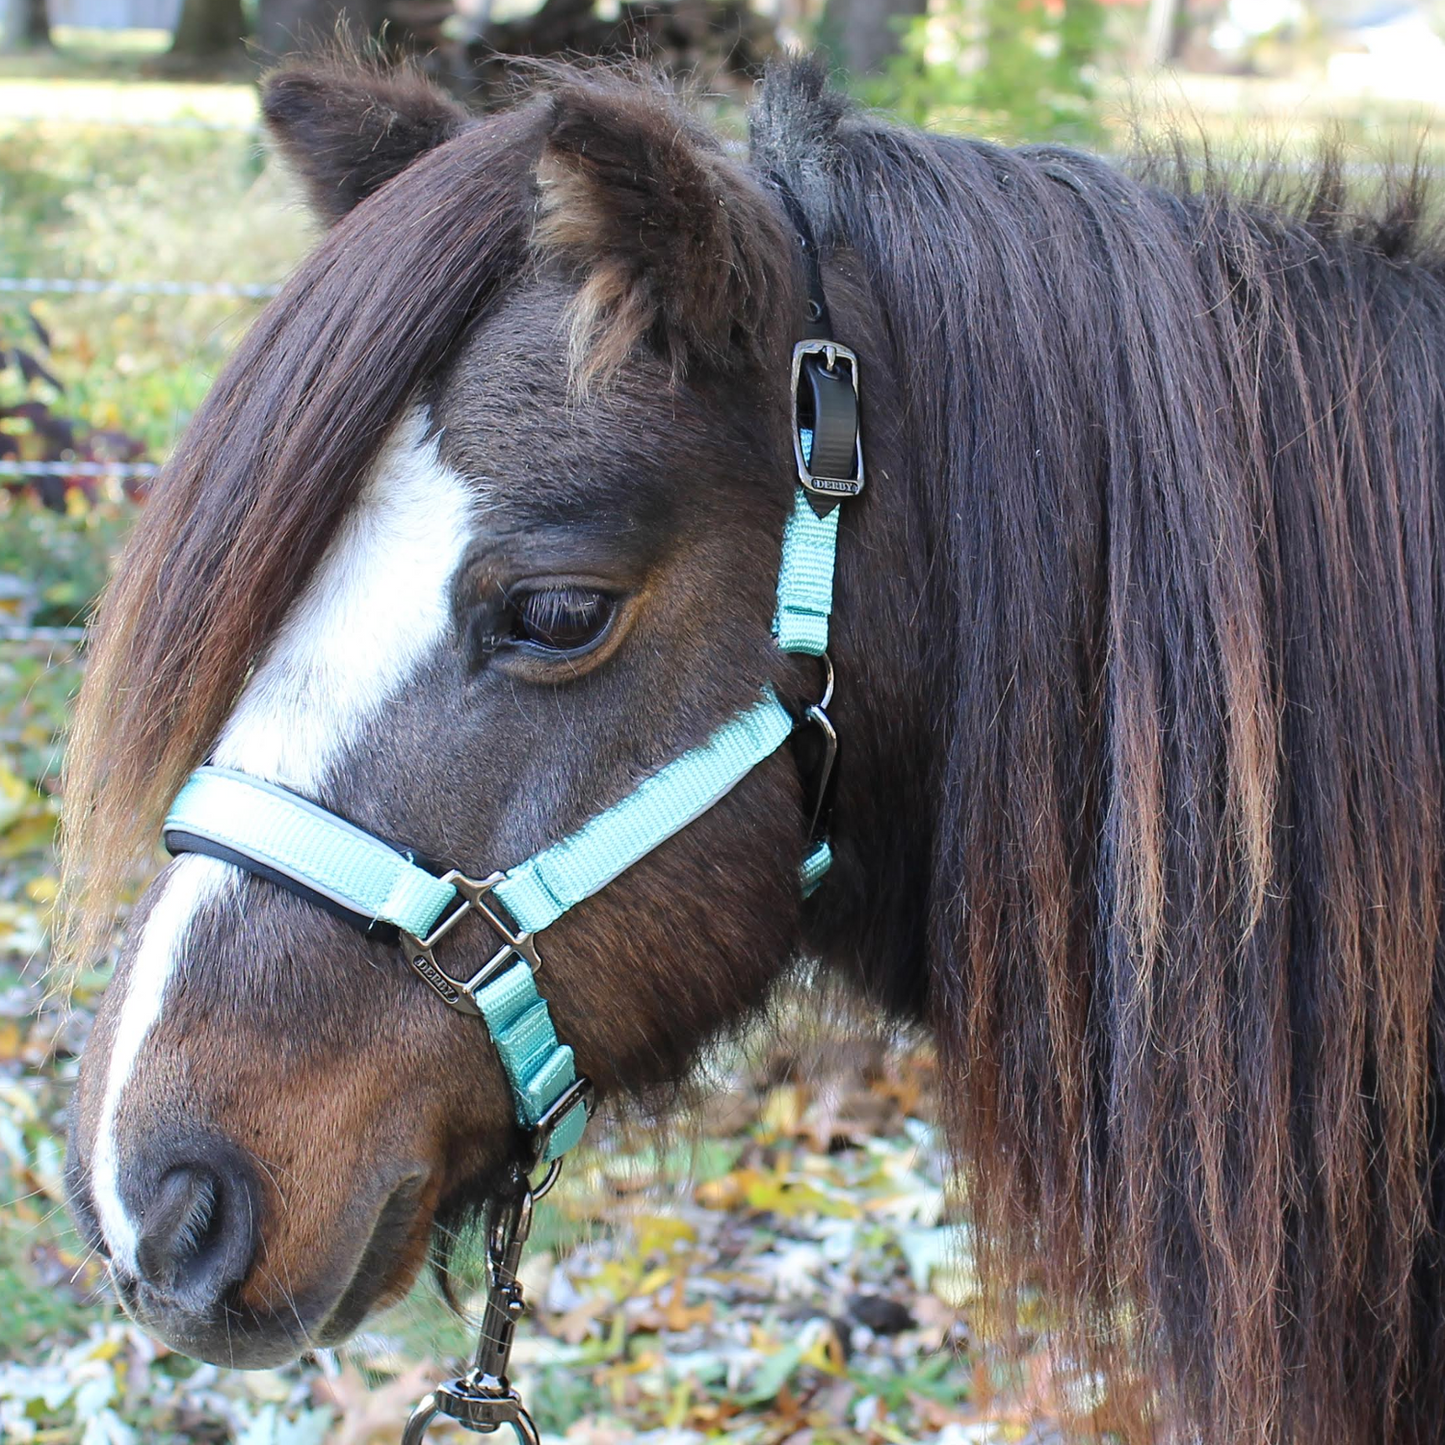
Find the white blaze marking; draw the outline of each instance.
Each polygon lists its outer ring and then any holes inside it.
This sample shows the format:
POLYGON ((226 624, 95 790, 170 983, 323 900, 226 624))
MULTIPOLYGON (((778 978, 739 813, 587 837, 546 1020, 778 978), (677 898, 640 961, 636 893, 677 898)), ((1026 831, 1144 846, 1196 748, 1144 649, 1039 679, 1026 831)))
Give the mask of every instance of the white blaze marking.
MULTIPOLYGON (((436 647, 450 625, 449 589, 468 539, 476 498, 462 477, 442 465, 425 409, 414 408, 399 421, 364 488, 249 681, 213 752, 213 761, 315 795, 331 767, 436 647)), ((217 860, 189 854, 174 862, 161 880, 132 961, 110 1058, 93 1162, 93 1188, 98 1216, 114 1259, 134 1274, 137 1232, 120 1196, 115 1125, 119 1104, 146 1037, 161 1015, 166 989, 182 957, 181 945, 198 910, 240 879, 239 870, 217 860)))
POLYGON ((137 1232, 120 1196, 115 1131, 115 1121, 123 1088, 131 1074, 146 1034, 160 1014, 163 995, 179 952, 172 946, 182 937, 196 911, 230 881, 234 871, 221 861, 197 855, 189 855, 177 860, 155 886, 159 890, 131 961, 124 1002, 113 1041, 93 1160, 92 1187, 96 1209, 112 1258, 134 1274, 137 1232))

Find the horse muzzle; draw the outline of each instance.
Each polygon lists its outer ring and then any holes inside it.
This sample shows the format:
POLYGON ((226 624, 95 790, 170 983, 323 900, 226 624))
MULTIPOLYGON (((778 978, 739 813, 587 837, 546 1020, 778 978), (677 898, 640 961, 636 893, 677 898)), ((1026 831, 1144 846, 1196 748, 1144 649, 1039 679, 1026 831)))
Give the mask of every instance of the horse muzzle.
POLYGON ((237 1368, 269 1368, 286 1363, 309 1350, 337 1345, 350 1336, 383 1297, 393 1298, 410 1285, 425 1251, 408 1247, 430 1227, 425 1170, 404 1170, 387 1178, 335 1233, 335 1245, 299 1272, 293 1264, 268 1264, 263 1232, 264 1196, 252 1166, 237 1147, 208 1135, 149 1154, 144 1175, 126 1179, 126 1196, 137 1225, 134 1247, 122 1258, 108 1249, 83 1162, 74 1151, 67 1181, 71 1214, 90 1244, 110 1257, 110 1280, 125 1311, 138 1325, 173 1349, 213 1364, 237 1368))

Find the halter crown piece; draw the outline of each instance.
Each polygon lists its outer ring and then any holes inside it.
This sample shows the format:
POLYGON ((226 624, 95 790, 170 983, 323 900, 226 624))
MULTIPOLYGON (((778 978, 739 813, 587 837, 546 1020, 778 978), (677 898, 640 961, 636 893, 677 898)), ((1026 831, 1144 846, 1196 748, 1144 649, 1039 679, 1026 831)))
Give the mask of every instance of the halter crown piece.
POLYGON ((781 651, 820 657, 827 673, 823 697, 796 720, 766 683, 757 702, 722 724, 707 741, 675 758, 570 835, 513 867, 478 879, 454 869, 436 870, 287 788, 229 769, 203 765, 184 784, 165 819, 163 839, 171 853, 195 852, 217 857, 306 897, 373 936, 398 942, 416 973, 453 1008, 484 1021, 511 1088, 522 1144, 507 1186, 489 1208, 487 1227, 487 1298, 473 1367, 424 1396, 406 1427, 402 1445, 421 1445, 431 1421, 441 1415, 482 1434, 510 1426, 522 1445, 536 1445, 538 1431, 506 1375, 514 1328, 525 1306, 516 1274, 535 1202, 553 1185, 563 1155, 579 1142, 593 1108, 592 1088, 577 1072, 572 1049, 557 1038, 546 1000, 537 992, 537 935, 713 806, 753 769, 791 738, 804 783, 810 841, 799 871, 804 897, 819 886, 832 861, 826 830, 838 739, 826 712, 834 686, 827 650, 840 502, 864 486, 857 356, 833 339, 818 254, 805 214, 782 179, 769 177, 796 229, 806 272, 808 321, 791 362, 792 432, 798 488, 784 532, 773 633, 781 651), (458 977, 437 957, 459 926, 489 928, 497 945, 478 971, 458 977))

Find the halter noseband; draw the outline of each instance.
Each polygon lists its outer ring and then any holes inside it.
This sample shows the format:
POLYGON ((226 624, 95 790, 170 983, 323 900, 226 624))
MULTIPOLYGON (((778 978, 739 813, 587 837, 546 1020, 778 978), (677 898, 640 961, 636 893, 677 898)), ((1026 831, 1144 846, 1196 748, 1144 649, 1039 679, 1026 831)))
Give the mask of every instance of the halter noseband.
POLYGON ((512 1324, 522 1307, 514 1272, 534 1200, 550 1186, 562 1156, 579 1142, 592 1109, 592 1086, 577 1073, 572 1048, 558 1041, 546 1000, 536 990, 537 935, 712 807, 790 738, 804 779, 810 843, 799 872, 805 898, 818 886, 833 861, 826 830, 838 740, 826 710, 833 693, 833 670, 827 654, 840 500, 859 494, 864 482, 857 356, 833 339, 816 244, 803 209, 781 178, 769 177, 796 229, 806 272, 808 320, 791 362, 792 436, 798 484, 784 534, 772 632, 782 652, 821 657, 827 673, 823 697, 796 721, 767 683, 757 703, 728 719, 702 744, 676 757, 575 832, 508 870, 476 880, 455 869, 425 867, 419 859, 280 785, 225 768, 203 765, 183 784, 166 817, 162 838, 170 852, 215 856, 311 900, 372 936, 398 940, 413 968, 452 1008, 484 1020, 508 1080, 525 1146, 510 1190, 493 1211, 487 1247, 491 1279, 478 1356, 471 1371, 424 1398, 407 1429, 404 1445, 418 1445, 437 1413, 486 1433, 509 1424, 523 1442, 536 1440, 535 1427, 505 1378, 512 1324), (473 914, 498 943, 480 970, 461 978, 439 964, 435 951, 473 914), (533 1189, 527 1177, 546 1164, 547 1179, 533 1189))

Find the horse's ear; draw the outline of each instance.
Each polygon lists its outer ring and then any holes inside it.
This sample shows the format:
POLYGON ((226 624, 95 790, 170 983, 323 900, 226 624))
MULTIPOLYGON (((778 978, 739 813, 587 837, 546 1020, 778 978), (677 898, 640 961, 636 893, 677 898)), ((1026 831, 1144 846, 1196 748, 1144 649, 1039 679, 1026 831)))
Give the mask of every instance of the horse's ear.
POLYGON ((466 109, 419 76, 404 69, 386 72, 356 63, 291 63, 271 73, 263 83, 262 109, 266 125, 305 184, 312 205, 324 220, 332 224, 424 153, 458 133, 472 120, 466 109))
POLYGON ((761 361, 791 260, 780 220, 757 182, 723 152, 718 142, 658 91, 635 85, 596 83, 561 89, 553 98, 553 117, 537 170, 541 199, 537 239, 542 256, 559 263, 580 286, 570 316, 573 371, 582 382, 612 372, 640 344, 652 345, 679 375, 705 369, 734 370, 761 361))

